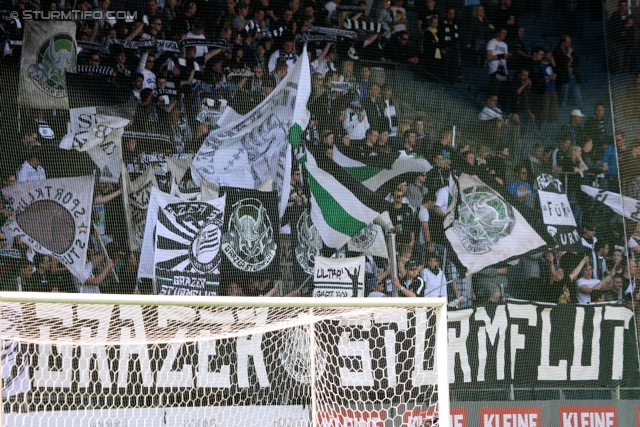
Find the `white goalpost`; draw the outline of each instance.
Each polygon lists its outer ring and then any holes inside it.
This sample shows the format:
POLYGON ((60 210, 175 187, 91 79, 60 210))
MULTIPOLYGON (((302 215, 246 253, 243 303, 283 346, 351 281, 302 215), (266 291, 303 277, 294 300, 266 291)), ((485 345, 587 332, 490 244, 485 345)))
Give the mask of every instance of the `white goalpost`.
POLYGON ((439 418, 439 426, 449 426, 449 397, 446 298, 332 298, 180 297, 159 296, 0 292, 0 339, 2 343, 2 404, 0 408, 0 426, 182 426, 189 427, 256 426, 362 427, 423 426, 425 421, 439 418))

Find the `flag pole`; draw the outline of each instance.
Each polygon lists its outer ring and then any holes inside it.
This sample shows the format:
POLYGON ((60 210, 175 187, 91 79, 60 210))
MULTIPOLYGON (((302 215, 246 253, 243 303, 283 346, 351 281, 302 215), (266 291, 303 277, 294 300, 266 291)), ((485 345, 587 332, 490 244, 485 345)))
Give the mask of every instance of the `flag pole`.
POLYGON ((120 153, 121 157, 120 161, 121 171, 121 180, 122 194, 123 204, 125 212, 125 220, 128 233, 127 239, 130 251, 132 252, 136 249, 133 238, 134 231, 133 230, 133 226, 131 222, 131 211, 129 201, 129 195, 130 187, 129 189, 130 180, 129 176, 128 171, 122 157, 122 139, 120 145, 120 153))
POLYGON ((455 143, 456 131, 456 127, 454 124, 452 132, 452 147, 455 148, 455 143))
MULTIPOLYGON (((390 274, 391 278, 398 278, 398 268, 396 254, 396 234, 394 231, 390 231, 387 233, 389 261, 390 274)), ((398 297, 397 291, 394 291, 393 294, 394 297, 398 297)))

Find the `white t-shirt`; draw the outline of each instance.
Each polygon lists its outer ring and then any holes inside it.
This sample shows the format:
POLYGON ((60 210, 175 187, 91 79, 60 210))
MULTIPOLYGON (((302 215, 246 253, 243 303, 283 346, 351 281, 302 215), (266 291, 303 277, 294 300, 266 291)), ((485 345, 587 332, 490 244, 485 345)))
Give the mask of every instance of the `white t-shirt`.
POLYGON ((444 274, 441 268, 436 276, 429 268, 424 268, 421 273, 421 276, 425 283, 425 289, 423 295, 425 297, 432 297, 447 296, 447 291, 446 286, 441 286, 445 281, 444 274))
MULTIPOLYGON (((491 51, 495 55, 505 54, 504 55, 508 54, 508 45, 503 41, 499 41, 494 38, 488 42, 487 47, 487 51, 491 51)), ((489 75, 497 71, 499 64, 499 60, 488 61, 489 75)), ((506 61, 503 61, 505 65, 505 70, 508 76, 508 71, 506 68, 506 61)))
POLYGON ((576 284, 578 288, 577 302, 581 304, 586 304, 591 303, 591 295, 583 293, 579 290, 582 285, 586 285, 592 288, 599 284, 600 280, 594 278, 590 279, 581 278, 577 280, 576 284))
POLYGON ((37 168, 33 168, 29 162, 25 161, 20 167, 17 172, 16 176, 16 180, 18 183, 22 182, 40 180, 45 180, 46 176, 45 171, 43 167, 39 165, 37 168))
POLYGON ((436 193, 436 200, 435 205, 439 207, 442 211, 442 212, 447 213, 448 208, 449 204, 449 198, 450 192, 448 187, 441 187, 436 193))
POLYGON ((392 6, 390 9, 392 13, 393 18, 392 29, 392 34, 401 31, 406 31, 407 27, 406 24, 397 23, 401 20, 407 18, 407 14, 405 9, 401 7, 396 6, 392 6))
POLYGON ((429 220, 429 212, 427 208, 421 205, 419 208, 418 217, 421 224, 420 225, 420 230, 419 243, 421 244, 425 244, 425 240, 422 225, 423 222, 428 222, 429 220))
POLYGON ((311 62, 310 66, 314 73, 320 73, 324 77, 328 71, 337 71, 337 70, 334 63, 333 62, 329 63, 325 60, 324 60, 320 63, 319 64, 317 59, 312 62, 311 62))
MULTIPOLYGON (((208 48, 205 46, 196 46, 196 53, 195 57, 198 58, 198 57, 202 57, 208 52, 208 48)), ((188 32, 186 36, 186 39, 195 39, 206 40, 206 36, 203 34, 198 35, 191 33, 193 32, 188 32)))

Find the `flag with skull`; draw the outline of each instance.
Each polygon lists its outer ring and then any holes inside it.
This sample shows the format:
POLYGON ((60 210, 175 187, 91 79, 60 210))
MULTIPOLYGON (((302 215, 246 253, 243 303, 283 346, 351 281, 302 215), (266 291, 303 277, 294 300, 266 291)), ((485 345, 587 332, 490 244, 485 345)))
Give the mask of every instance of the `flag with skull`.
POLYGON ((77 51, 75 36, 76 32, 76 24, 71 21, 40 21, 30 20, 25 22, 20 71, 20 92, 23 105, 29 107, 41 109, 68 109, 69 105, 66 81, 66 73, 76 71, 77 51))
POLYGON ((278 195, 276 191, 266 192, 261 191, 227 187, 222 187, 220 191, 226 194, 226 206, 221 248, 225 256, 222 265, 225 276, 239 278, 257 275, 274 279, 279 273, 279 251, 280 247, 279 236, 280 229, 278 211, 278 195))

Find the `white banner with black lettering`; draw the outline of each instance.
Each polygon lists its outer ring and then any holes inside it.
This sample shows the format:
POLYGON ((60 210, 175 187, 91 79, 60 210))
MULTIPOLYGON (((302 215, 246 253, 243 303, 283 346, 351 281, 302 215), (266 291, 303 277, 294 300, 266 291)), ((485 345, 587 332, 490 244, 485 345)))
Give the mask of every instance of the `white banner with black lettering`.
POLYGON ((125 126, 129 125, 129 120, 120 117, 97 114, 96 107, 70 109, 70 122, 71 132, 64 136, 60 144, 60 148, 68 150, 74 149, 88 154, 101 171, 100 181, 117 183, 120 177, 121 147, 121 139, 125 126))
POLYGON ((313 297, 332 298, 359 297, 364 296, 364 283, 365 257, 347 258, 329 258, 316 256, 314 267, 314 284, 313 297))
POLYGON ((52 256, 66 266, 72 274, 79 278, 83 278, 87 260, 87 244, 89 240, 94 188, 94 175, 80 177, 62 178, 22 182, 2 189, 5 198, 12 202, 14 213, 7 221, 4 227, 5 232, 15 238, 20 237, 21 241, 36 252, 52 256))

